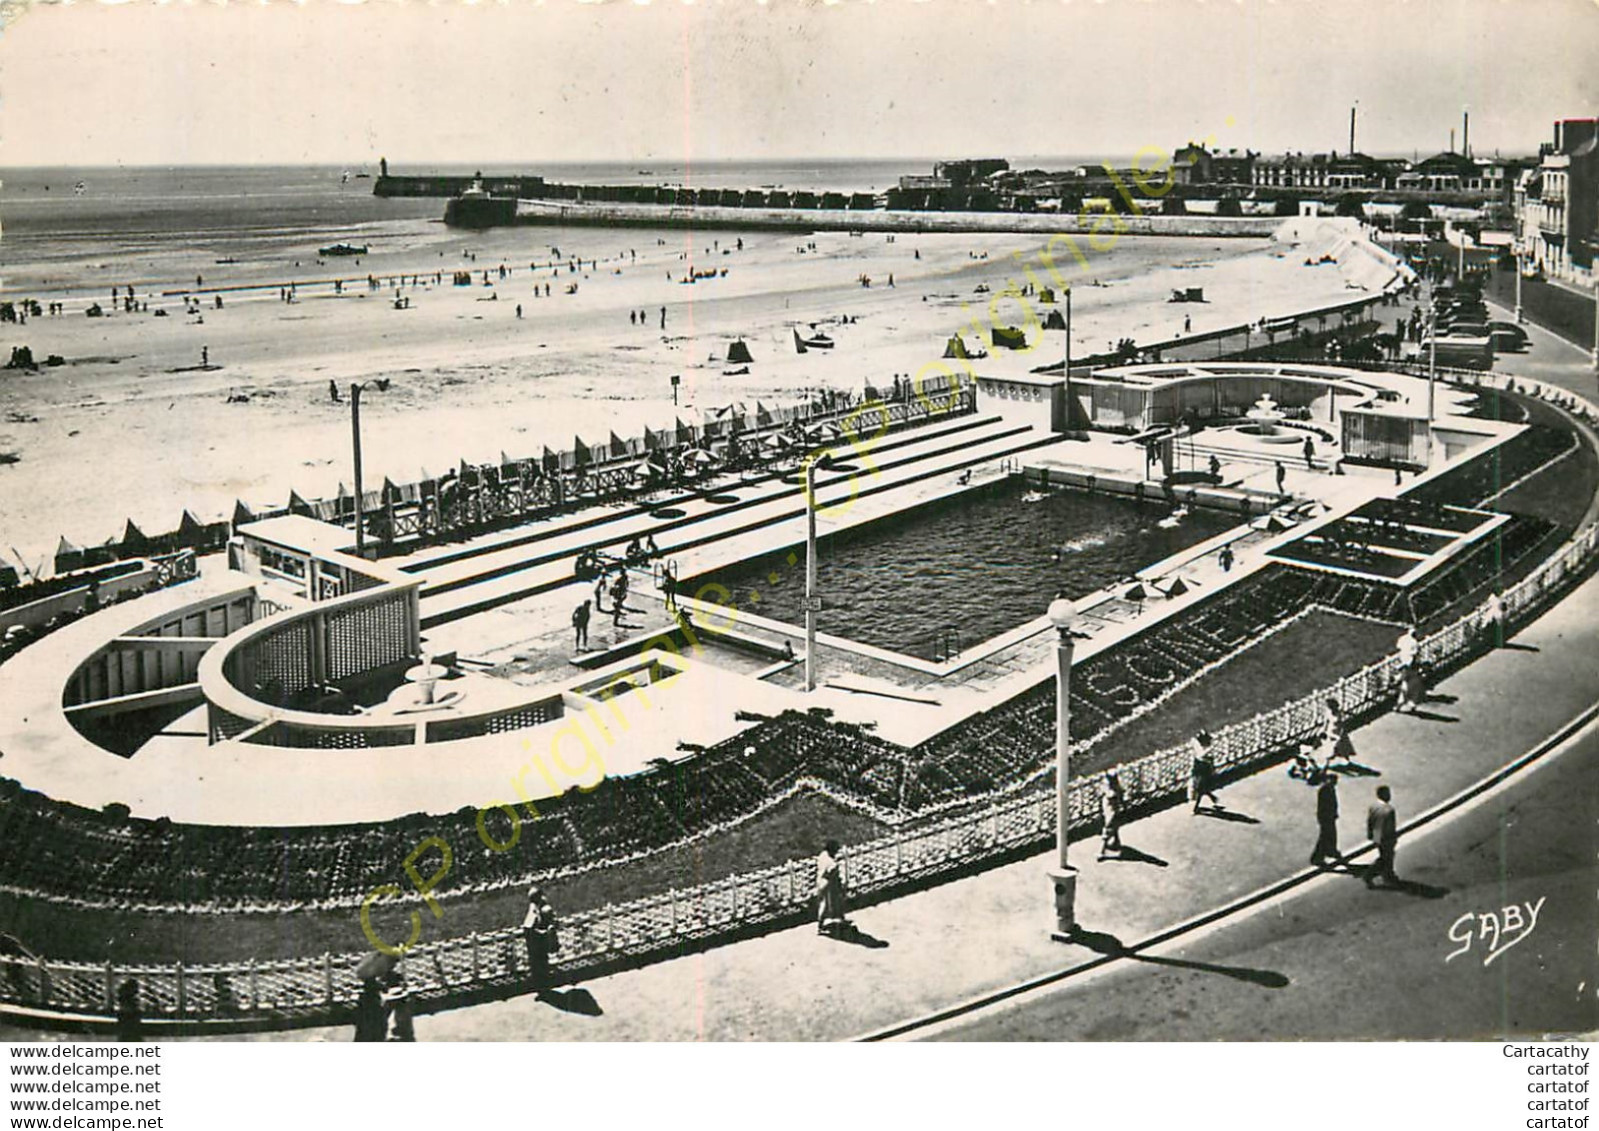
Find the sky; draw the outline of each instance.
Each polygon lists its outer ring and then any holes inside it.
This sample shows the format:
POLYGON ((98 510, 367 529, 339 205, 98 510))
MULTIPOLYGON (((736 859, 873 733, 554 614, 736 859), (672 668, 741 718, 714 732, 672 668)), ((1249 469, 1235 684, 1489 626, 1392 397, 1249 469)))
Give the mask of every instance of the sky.
POLYGON ((1128 155, 1145 146, 1169 150, 1189 139, 1264 151, 1345 149, 1350 105, 1359 102, 1358 149, 1382 155, 1440 152, 1468 106, 1474 152, 1533 153, 1556 117, 1599 116, 1599 2, 1591 0, 926 0, 577 2, 427 2, 79 3, 10 7, 0 38, 0 165, 362 163, 386 156, 397 171, 450 162, 528 168, 546 162, 965 156, 1128 155))

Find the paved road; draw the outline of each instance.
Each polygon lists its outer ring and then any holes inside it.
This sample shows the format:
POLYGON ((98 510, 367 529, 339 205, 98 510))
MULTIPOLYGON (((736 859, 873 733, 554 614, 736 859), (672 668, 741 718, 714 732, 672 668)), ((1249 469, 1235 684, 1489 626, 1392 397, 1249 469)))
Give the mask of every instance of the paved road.
MULTIPOLYGON (((1407 890, 1368 890, 1355 876, 1331 874, 1210 933, 1104 967, 1101 972, 952 1025, 935 1034, 939 1040, 1210 1040, 1291 1039, 1432 1039, 1492 1038, 1599 1030, 1599 909, 1594 882, 1599 833, 1599 726, 1590 726, 1572 742, 1474 804, 1401 840, 1398 862, 1407 890), (1523 922, 1541 899, 1536 926, 1515 944, 1503 908, 1518 904, 1523 922), (1498 913, 1500 952, 1490 958, 1494 929, 1472 914, 1498 913), (1470 949, 1445 961, 1469 939, 1470 949)), ((1115 946, 1107 935, 1094 945, 1115 946)))

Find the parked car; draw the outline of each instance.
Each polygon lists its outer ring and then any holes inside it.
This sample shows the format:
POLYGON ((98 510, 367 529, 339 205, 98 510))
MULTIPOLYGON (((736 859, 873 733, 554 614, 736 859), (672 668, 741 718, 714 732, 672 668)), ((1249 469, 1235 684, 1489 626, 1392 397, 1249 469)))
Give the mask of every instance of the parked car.
POLYGON ((1529 336, 1523 328, 1515 323, 1495 320, 1488 323, 1489 335, 1493 341, 1495 350, 1501 352, 1520 352, 1529 346, 1529 336))
MULTIPOLYGON (((1455 336, 1442 336, 1437 339, 1436 357, 1438 364, 1449 367, 1485 370, 1492 368, 1494 356, 1493 344, 1487 336, 1470 338, 1455 336)), ((1431 352, 1432 341, 1425 339, 1419 343, 1419 359, 1426 360, 1431 352)))

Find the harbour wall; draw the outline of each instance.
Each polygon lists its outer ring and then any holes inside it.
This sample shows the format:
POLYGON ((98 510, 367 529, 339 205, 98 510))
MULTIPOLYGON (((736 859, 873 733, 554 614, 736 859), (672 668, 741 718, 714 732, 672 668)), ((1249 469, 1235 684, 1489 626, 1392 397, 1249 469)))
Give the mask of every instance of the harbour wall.
POLYGON ((929 212, 879 209, 871 210, 689 206, 604 202, 572 204, 540 200, 507 200, 471 199, 450 201, 444 219, 451 226, 473 228, 519 224, 565 226, 637 226, 661 228, 815 231, 831 230, 897 233, 997 233, 1078 234, 1111 238, 1120 235, 1150 235, 1265 238, 1281 226, 1280 218, 1114 213, 929 212))

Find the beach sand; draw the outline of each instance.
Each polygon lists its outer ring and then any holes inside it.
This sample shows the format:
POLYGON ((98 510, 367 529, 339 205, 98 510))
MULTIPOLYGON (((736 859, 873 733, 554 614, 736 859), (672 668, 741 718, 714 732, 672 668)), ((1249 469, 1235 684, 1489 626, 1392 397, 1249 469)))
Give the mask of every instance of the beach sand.
MULTIPOLYGON (((996 297, 1010 282, 1054 283, 1037 258, 1046 241, 1035 236, 778 234, 702 233, 525 227, 470 234, 413 219, 375 227, 374 252, 357 263, 284 247, 233 263, 109 247, 93 264, 8 264, 8 292, 67 304, 67 314, 4 325, 4 346, 28 345, 38 361, 59 353, 67 364, 33 373, 0 370, 0 450, 17 458, 0 469, 0 553, 36 568, 63 535, 79 546, 118 538, 128 517, 149 535, 174 528, 185 507, 203 521, 230 516, 235 498, 257 507, 282 506, 291 488, 310 499, 353 484, 347 384, 388 376, 391 388, 363 395, 362 422, 366 486, 513 455, 637 434, 735 402, 789 403, 820 386, 857 389, 937 365, 951 333, 986 345, 991 299, 997 322, 1025 326, 1049 308, 996 297), (833 351, 795 352, 792 329, 815 324, 838 341, 833 351), (110 284, 130 280, 150 313, 110 313, 110 284), (409 309, 394 309, 395 284, 368 291, 368 275, 426 274, 424 285, 400 287, 409 309), (726 347, 742 336, 755 359, 747 375, 726 375, 726 347), (200 317, 185 314, 181 290, 204 274, 200 317), (553 246, 586 262, 581 272, 549 266, 553 246), (728 273, 687 286, 679 281, 691 268, 728 273), (280 301, 278 283, 299 281, 294 304, 280 301), (473 286, 450 285, 455 270, 473 270, 473 286), (673 407, 670 374, 681 374, 680 405, 673 407), (85 317, 90 301, 101 301, 107 317, 85 317), (339 384, 344 402, 330 400, 329 381, 339 384), (354 279, 334 294, 333 277, 354 279)), ((1189 316, 1192 332, 1326 305, 1352 296, 1335 265, 1305 266, 1300 256, 1266 241, 1127 236, 1103 253, 1076 241, 1089 260, 1086 269, 1057 245, 1056 263, 1073 284, 1073 353, 1099 352, 1121 337, 1150 341, 1176 336, 1189 316), (1205 304, 1169 304, 1171 288, 1204 286, 1205 304)), ((1060 359, 1064 335, 1029 328, 1029 351, 996 350, 973 366, 979 373, 1018 373, 1060 359)))

